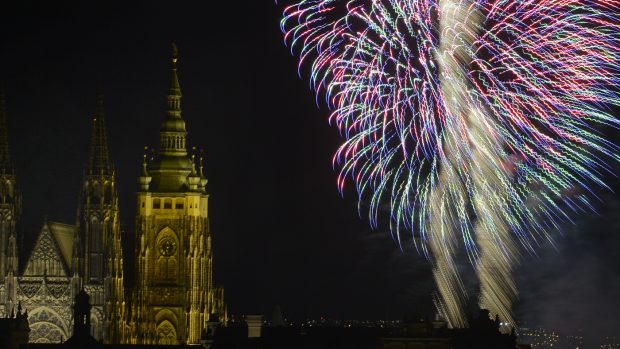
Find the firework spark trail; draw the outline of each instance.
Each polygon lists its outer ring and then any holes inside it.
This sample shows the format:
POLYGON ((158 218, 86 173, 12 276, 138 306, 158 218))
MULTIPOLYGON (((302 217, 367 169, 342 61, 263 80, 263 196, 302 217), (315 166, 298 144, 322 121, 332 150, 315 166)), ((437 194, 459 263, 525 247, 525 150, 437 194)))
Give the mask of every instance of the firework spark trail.
MULTIPOLYGON (((499 128, 491 115, 484 115, 486 111, 474 94, 469 93, 470 85, 465 68, 474 54, 474 42, 483 20, 477 5, 471 1, 455 0, 440 1, 440 44, 438 53, 440 84, 445 102, 447 116, 460 132, 456 134, 448 132, 444 140, 444 160, 448 160, 439 172, 457 172, 461 168, 470 167, 462 176, 468 186, 454 185, 459 180, 458 176, 438 181, 435 191, 447 189, 452 191, 451 200, 444 200, 464 216, 468 193, 477 216, 472 228, 478 251, 473 257, 475 268, 480 281, 480 306, 490 311, 491 316, 499 315, 505 322, 514 323, 511 313, 512 303, 516 297, 516 288, 512 273, 518 254, 500 211, 511 210, 502 204, 510 199, 505 196, 504 184, 509 182, 508 173, 501 167, 502 157, 495 149, 502 149, 504 142, 497 136, 499 128), (462 147, 463 142, 469 146, 462 147)), ((431 243, 435 265, 433 270, 438 290, 436 302, 444 317, 452 327, 464 327, 467 323, 463 305, 466 294, 450 256, 452 252, 445 250, 446 243, 431 243)), ((455 224, 439 221, 434 228, 453 233, 454 229, 444 229, 455 224)), ((455 241, 458 237, 450 236, 449 241, 455 241)))
POLYGON ((549 232, 578 212, 591 209, 595 189, 607 187, 601 178, 610 171, 609 161, 618 161, 618 148, 596 130, 602 126, 619 127, 608 108, 619 105, 620 26, 616 17, 620 0, 303 0, 285 9, 282 26, 287 44, 300 55, 300 67, 307 63, 311 68, 311 83, 318 95, 324 94, 333 113, 329 119, 338 127, 345 140, 333 159, 340 170, 338 185, 341 191, 349 180, 355 185, 361 202, 369 202, 369 219, 376 228, 382 205, 390 203, 390 229, 400 243, 404 231, 414 234, 416 246, 432 263, 438 287, 437 307, 455 327, 464 325, 462 307, 467 298, 455 259, 460 250, 466 251, 481 283, 480 304, 507 321, 511 321, 510 307, 517 291, 510 275, 522 252, 533 253, 542 240, 550 240, 549 232))
POLYGON ((483 128, 476 122, 484 119, 476 115, 470 118, 470 138, 475 145, 472 163, 476 164, 476 171, 472 171, 476 196, 473 200, 473 205, 478 216, 474 227, 477 245, 479 250, 474 263, 480 284, 479 307, 489 310, 491 316, 498 315, 503 321, 515 325, 511 312, 512 304, 517 296, 516 285, 512 277, 514 269, 519 260, 519 254, 502 213, 508 209, 504 203, 509 201, 504 183, 508 182, 510 173, 500 166, 502 160, 497 155, 492 153, 496 140, 490 141, 484 137, 485 133, 483 128))
MULTIPOLYGON (((468 92, 469 86, 466 72, 462 62, 468 62, 473 48, 473 44, 481 19, 476 7, 468 1, 452 0, 439 1, 439 33, 440 42, 437 52, 439 87, 444 101, 446 122, 454 127, 446 131, 440 145, 443 150, 439 172, 439 180, 432 188, 431 207, 437 206, 436 202, 442 206, 441 213, 429 215, 431 223, 428 230, 435 233, 429 236, 434 265, 433 272, 438 291, 434 301, 444 317, 452 327, 463 327, 467 325, 464 309, 467 293, 459 278, 457 267, 453 260, 454 246, 460 234, 453 227, 460 225, 468 226, 467 222, 453 223, 462 217, 466 217, 467 195, 475 195, 474 200, 478 202, 484 201, 475 199, 479 194, 480 184, 476 175, 480 167, 473 165, 464 178, 458 169, 469 164, 476 164, 474 157, 479 153, 479 142, 472 138, 471 132, 476 136, 478 129, 469 125, 472 121, 471 115, 477 111, 477 107, 468 92), (442 193, 443 198, 433 196, 435 192, 442 193), (471 143, 470 147, 462 147, 462 143, 471 143), (448 220, 442 217, 448 213, 448 220)), ((479 245, 480 250, 488 245, 479 245)))
POLYGON ((462 178, 459 168, 470 163, 472 154, 464 151, 460 144, 469 141, 468 117, 471 108, 475 108, 467 91, 469 89, 466 72, 461 61, 468 61, 479 20, 476 10, 467 1, 445 0, 439 3, 439 12, 440 22, 439 31, 440 43, 435 57, 438 63, 439 84, 441 96, 444 100, 446 122, 454 126, 445 133, 440 145, 443 152, 438 172, 439 178, 431 188, 430 204, 433 211, 429 216, 430 225, 427 230, 434 233, 429 235, 430 247, 433 258, 433 274, 438 290, 435 300, 438 309, 451 327, 465 327, 468 323, 463 311, 467 295, 459 276, 454 256, 459 233, 454 227, 468 222, 456 223, 466 217, 468 189, 462 181, 471 182, 471 178, 462 178))

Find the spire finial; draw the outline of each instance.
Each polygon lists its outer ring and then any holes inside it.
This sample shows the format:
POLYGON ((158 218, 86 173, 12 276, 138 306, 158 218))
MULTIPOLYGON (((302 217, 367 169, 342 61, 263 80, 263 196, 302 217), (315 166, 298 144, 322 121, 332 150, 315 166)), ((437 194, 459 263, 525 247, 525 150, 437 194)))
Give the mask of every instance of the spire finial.
POLYGON ((191 171, 190 176, 195 177, 199 176, 198 175, 196 171, 196 167, 195 158, 196 158, 195 154, 192 154, 191 157, 192 170, 191 171))
POLYGON ((5 95, 3 86, 0 83, 0 168, 2 173, 13 173, 13 167, 10 155, 7 124, 7 116, 5 102, 5 95))
POLYGON ((99 92, 97 96, 97 106, 98 104, 97 113, 97 117, 103 117, 104 115, 104 94, 101 92, 99 92))
POLYGON ((181 116, 181 102, 182 94, 177 73, 178 49, 174 43, 172 46, 172 66, 170 87, 167 97, 167 102, 168 106, 167 117, 162 124, 161 132, 160 145, 161 152, 169 155, 182 156, 187 156, 186 143, 186 132, 185 123, 181 116))
POLYGON ((103 93, 99 92, 97 96, 97 110, 96 114, 93 118, 93 122, 91 138, 91 147, 90 156, 86 172, 90 175, 96 174, 107 175, 112 174, 112 167, 109 158, 104 112, 104 98, 103 93))
POLYGON ((175 43, 173 41, 172 46, 172 65, 173 69, 176 69, 176 65, 178 60, 178 49, 175 43))
POLYGON ((144 191, 148 191, 149 189, 149 185, 152 179, 148 172, 148 159, 147 161, 149 147, 145 145, 144 150, 142 168, 142 173, 140 177, 139 176, 138 181, 140 188, 140 190, 144 191))
POLYGON ((200 150, 199 165, 200 187, 203 192, 205 192, 208 181, 204 174, 203 169, 203 162, 204 150, 202 149, 200 150))
POLYGON ((178 51, 176 44, 172 43, 172 52, 171 59, 172 67, 171 81, 168 96, 168 118, 181 118, 181 110, 180 101, 182 96, 181 91, 180 85, 177 73, 178 51))
POLYGON ((203 171, 203 162, 204 150, 202 149, 200 150, 199 163, 199 174, 201 178, 203 178, 205 177, 203 171))
POLYGON ((145 146, 144 148, 143 161, 143 165, 142 163, 143 168, 143 172, 142 175, 146 177, 147 175, 148 177, 147 162, 148 150, 148 146, 145 146))

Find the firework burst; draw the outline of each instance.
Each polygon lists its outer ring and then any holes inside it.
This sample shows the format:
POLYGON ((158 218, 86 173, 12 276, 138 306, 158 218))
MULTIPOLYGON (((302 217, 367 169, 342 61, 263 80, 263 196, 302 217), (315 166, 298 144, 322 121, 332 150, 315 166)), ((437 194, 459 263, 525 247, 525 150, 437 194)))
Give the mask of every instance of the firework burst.
POLYGON ((509 323, 516 287, 510 276, 522 250, 532 254, 539 243, 550 239, 549 232, 577 211, 590 209, 595 187, 607 188, 602 178, 610 171, 610 162, 618 161, 617 148, 599 130, 605 127, 619 127, 609 108, 620 105, 619 91, 620 25, 617 16, 620 0, 488 0, 304 0, 286 8, 281 25, 287 43, 300 58, 300 66, 311 66, 311 83, 318 95, 324 95, 332 111, 330 119, 345 139, 333 158, 339 168, 338 185, 341 191, 349 180, 355 185, 361 201, 369 202, 369 219, 376 228, 383 204, 390 203, 390 229, 400 243, 405 232, 413 234, 418 249, 432 262, 437 286, 437 306, 451 326, 466 326, 463 308, 467 295, 454 260, 458 251, 465 250, 480 280, 479 304, 509 323))

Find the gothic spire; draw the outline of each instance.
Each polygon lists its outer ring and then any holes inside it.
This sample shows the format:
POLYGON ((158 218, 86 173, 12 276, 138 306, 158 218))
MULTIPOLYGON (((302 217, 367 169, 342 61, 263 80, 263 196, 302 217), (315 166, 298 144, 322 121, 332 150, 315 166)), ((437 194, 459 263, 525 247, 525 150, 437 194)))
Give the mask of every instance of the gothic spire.
POLYGON ((91 140, 91 148, 89 160, 87 168, 87 175, 112 175, 112 168, 109 156, 104 111, 104 105, 103 96, 101 93, 98 97, 98 109, 95 117, 93 117, 93 122, 91 140))
POLYGON ((13 173, 14 169, 13 164, 11 160, 10 154, 8 134, 7 120, 7 116, 5 104, 5 97, 4 90, 0 86, 0 172, 5 173, 13 173))
POLYGON ((168 96, 168 118, 181 118, 181 106, 180 104, 182 95, 180 85, 178 78, 177 72, 178 50, 176 44, 172 43, 171 67, 172 69, 170 86, 168 96))
POLYGON ((181 116, 181 90, 177 72, 178 52, 177 46, 173 42, 172 46, 171 65, 171 78, 169 90, 167 97, 168 109, 166 118, 162 125, 160 143, 161 152, 165 155, 180 156, 187 156, 187 151, 185 142, 186 132, 185 122, 181 116))
MULTIPOLYGON (((192 171, 192 163, 188 156, 186 140, 187 140, 187 135, 185 122, 181 116, 181 90, 177 73, 178 55, 177 47, 173 43, 172 47, 171 64, 171 78, 170 85, 167 97, 168 106, 167 115, 162 124, 160 132, 160 143, 159 150, 155 159, 148 165, 147 172, 150 176, 142 176, 143 179, 152 178, 152 182, 148 187, 149 190, 157 192, 177 192, 182 190, 186 190, 189 186, 187 182, 188 176, 192 171)), ((141 182, 141 188, 147 188, 145 184, 141 182)))

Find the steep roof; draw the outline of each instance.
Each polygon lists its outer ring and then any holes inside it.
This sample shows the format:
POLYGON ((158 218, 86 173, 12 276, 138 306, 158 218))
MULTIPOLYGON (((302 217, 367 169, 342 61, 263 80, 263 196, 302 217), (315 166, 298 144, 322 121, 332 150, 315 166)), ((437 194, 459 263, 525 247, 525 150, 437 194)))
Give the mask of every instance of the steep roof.
POLYGON ((181 115, 181 100, 182 96, 181 89, 177 72, 178 52, 176 45, 173 44, 173 49, 171 63, 172 70, 170 86, 167 98, 168 106, 167 116, 162 125, 160 133, 160 145, 158 153, 154 160, 148 167, 148 172, 152 177, 152 181, 150 185, 150 191, 157 192, 185 192, 189 187, 187 182, 187 178, 192 172, 192 161, 188 155, 186 140, 187 135, 185 122, 181 115))
POLYGON ((77 228, 75 225, 71 225, 57 222, 48 222, 48 225, 59 247, 65 262, 68 267, 71 265, 72 256, 74 239, 77 228))

